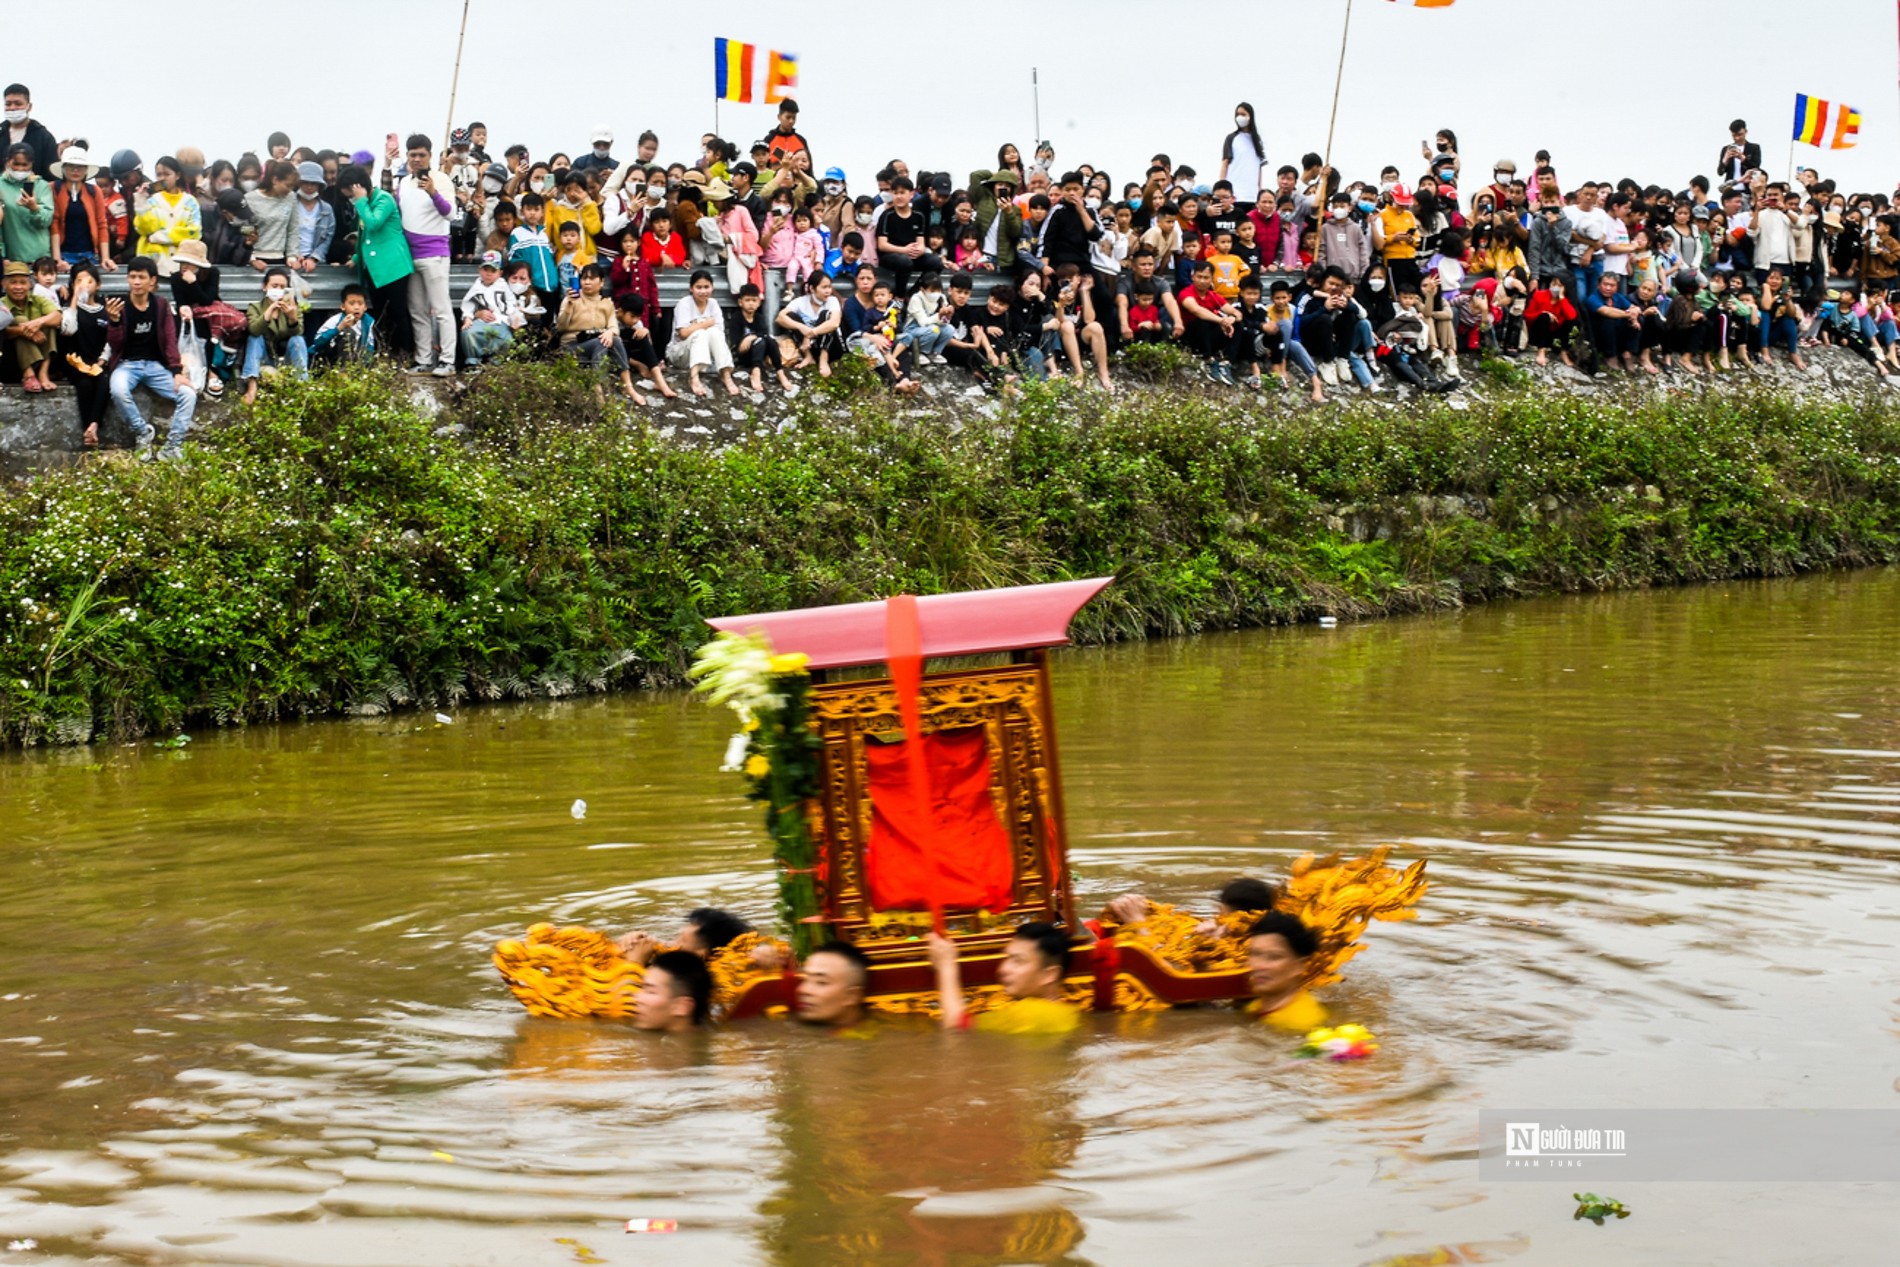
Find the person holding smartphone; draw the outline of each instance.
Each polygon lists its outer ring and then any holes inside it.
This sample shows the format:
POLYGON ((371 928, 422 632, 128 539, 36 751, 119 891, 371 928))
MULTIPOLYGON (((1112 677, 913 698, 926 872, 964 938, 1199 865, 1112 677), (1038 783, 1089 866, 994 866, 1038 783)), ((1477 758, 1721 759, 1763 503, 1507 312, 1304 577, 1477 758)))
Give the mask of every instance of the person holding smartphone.
MULTIPOLYGON (((400 212, 402 230, 410 249, 413 271, 409 276, 407 296, 415 345, 413 372, 447 378, 455 374, 456 326, 449 288, 450 244, 450 220, 455 205, 439 187, 432 170, 432 143, 425 134, 411 134, 406 141, 406 171, 396 184, 396 199, 400 212)), ((387 156, 392 162, 397 156, 392 147, 387 156)))

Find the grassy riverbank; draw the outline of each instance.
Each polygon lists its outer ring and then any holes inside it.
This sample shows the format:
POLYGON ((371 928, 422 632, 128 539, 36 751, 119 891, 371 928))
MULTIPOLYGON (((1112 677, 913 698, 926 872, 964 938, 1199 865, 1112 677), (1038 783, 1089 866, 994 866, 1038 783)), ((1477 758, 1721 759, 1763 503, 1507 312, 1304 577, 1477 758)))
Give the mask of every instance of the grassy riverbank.
POLYGON ((1155 391, 1115 400, 1039 390, 991 417, 966 400, 914 417, 882 397, 798 399, 794 427, 719 449, 680 443, 598 401, 571 369, 523 364, 491 372, 441 415, 429 417, 394 378, 338 375, 277 389, 174 466, 101 461, 0 492, 0 743, 29 743, 168 732, 185 725, 593 690, 677 678, 710 615, 1112 573, 1121 581, 1081 616, 1078 635, 1100 640, 1289 621, 1323 612, 1365 617, 1518 594, 1775 574, 1900 559, 1900 405, 1727 391, 1626 401, 1518 390, 1458 409, 1445 402, 1297 411, 1281 403, 1155 391))

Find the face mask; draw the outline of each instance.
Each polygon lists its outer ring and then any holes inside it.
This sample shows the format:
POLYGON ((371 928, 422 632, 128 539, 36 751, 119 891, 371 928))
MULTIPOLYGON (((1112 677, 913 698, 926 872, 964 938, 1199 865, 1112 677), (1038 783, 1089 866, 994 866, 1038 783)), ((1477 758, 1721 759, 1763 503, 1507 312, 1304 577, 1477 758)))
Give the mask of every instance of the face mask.
POLYGON ((610 145, 604 144, 595 144, 593 147, 593 153, 598 156, 607 156, 610 152, 610 145))
POLYGON ((656 201, 664 199, 667 191, 666 186, 662 184, 652 184, 646 187, 646 193, 649 199, 656 201))
POLYGON ((1394 182, 1381 180, 1379 188, 1382 194, 1389 193, 1394 187, 1394 182))
POLYGON ((318 197, 318 191, 314 189, 306 189, 300 188, 298 194, 301 199, 307 202, 314 202, 318 197))
POLYGON ((496 194, 500 193, 503 187, 503 182, 490 178, 484 178, 483 185, 484 191, 489 194, 496 194))
POLYGON ((1330 213, 1333 220, 1338 221, 1344 221, 1350 214, 1350 207, 1336 206, 1331 209, 1330 213))
POLYGON ((1242 130, 1247 129, 1251 121, 1248 115, 1242 114, 1237 114, 1234 121, 1237 129, 1242 130))
POLYGON ((1436 143, 1436 151, 1443 153, 1449 151, 1449 146, 1446 142, 1440 141, 1436 143))
POLYGON ((856 216, 856 223, 861 226, 868 226, 872 223, 874 216, 869 213, 861 213, 856 216))
POLYGON ((33 173, 30 171, 19 171, 11 169, 7 169, 5 173, 6 178, 16 183, 24 183, 32 178, 33 173))
POLYGON ((1449 181, 1453 179, 1454 171, 1450 168, 1441 168, 1438 174, 1441 181, 1449 181))
POLYGON ((1084 204, 1087 209, 1092 210, 1098 210, 1101 205, 1101 199, 1098 197, 1090 196, 1084 198, 1084 204))
POLYGON ((1510 174, 1502 171, 1494 171, 1494 183, 1501 186, 1507 184, 1510 174))
POLYGON ((26 121, 29 111, 22 109, 16 110, 6 110, 4 116, 7 123, 12 124, 18 124, 26 121))
POLYGON ((283 300, 289 293, 286 287, 268 287, 265 292, 267 298, 273 302, 277 302, 283 300))
POLYGON ((786 217, 790 215, 790 207, 782 205, 775 205, 772 210, 775 216, 786 217))
POLYGON ((1369 200, 1362 200, 1357 205, 1359 210, 1365 213, 1370 214, 1376 210, 1375 204, 1369 200))
POLYGON ((253 191, 257 188, 259 182, 255 179, 247 178, 240 181, 239 185, 242 190, 247 193, 253 191))
POLYGON ((516 281, 509 284, 509 290, 516 296, 524 295, 530 288, 529 283, 516 281))
POLYGON ((1873 214, 1873 210, 1871 206, 1863 206, 1859 208, 1859 212, 1862 217, 1869 217, 1873 214))
POLYGON ((827 181, 824 185, 824 189, 827 195, 835 197, 843 193, 844 187, 843 182, 827 181))
POLYGON ((1385 288, 1386 282, 1384 278, 1375 277, 1369 279, 1367 283, 1370 290, 1375 293, 1382 292, 1385 288))
POLYGON ((1562 287, 1556 286, 1550 287, 1550 292, 1553 298, 1560 299, 1564 296, 1564 291, 1562 287))

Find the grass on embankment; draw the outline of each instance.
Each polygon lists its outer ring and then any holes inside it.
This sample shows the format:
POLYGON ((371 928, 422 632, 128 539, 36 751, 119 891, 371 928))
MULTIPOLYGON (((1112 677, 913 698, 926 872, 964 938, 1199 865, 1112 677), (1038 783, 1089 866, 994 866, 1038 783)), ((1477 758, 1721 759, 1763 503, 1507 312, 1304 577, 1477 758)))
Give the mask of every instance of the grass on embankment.
POLYGON ((1710 394, 1633 404, 1519 392, 1457 410, 1443 402, 1298 411, 1277 402, 1154 391, 1110 401, 1038 388, 991 419, 960 402, 929 418, 901 417, 887 397, 801 396, 798 428, 716 451, 665 440, 608 406, 569 367, 523 364, 491 371, 441 417, 424 417, 396 380, 364 373, 280 386, 173 466, 97 461, 0 492, 0 743, 71 741, 168 731, 184 725, 578 691, 677 679, 711 615, 1114 573, 1121 579, 1078 619, 1078 638, 1100 640, 1289 621, 1322 611, 1357 616, 1432 608, 1505 594, 1780 574, 1900 558, 1900 408, 1877 398, 1847 405, 1772 395, 1710 394))

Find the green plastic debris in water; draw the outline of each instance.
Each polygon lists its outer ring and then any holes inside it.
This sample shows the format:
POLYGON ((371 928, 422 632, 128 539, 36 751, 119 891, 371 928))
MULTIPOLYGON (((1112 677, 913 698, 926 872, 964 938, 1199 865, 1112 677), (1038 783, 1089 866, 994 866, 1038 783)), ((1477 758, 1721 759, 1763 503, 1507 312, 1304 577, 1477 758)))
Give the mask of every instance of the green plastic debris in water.
POLYGON ((1600 1227, 1608 1216, 1620 1219, 1629 1217, 1630 1211, 1619 1201, 1592 1193, 1573 1194, 1573 1199, 1579 1203, 1572 1219, 1588 1219, 1600 1227))

